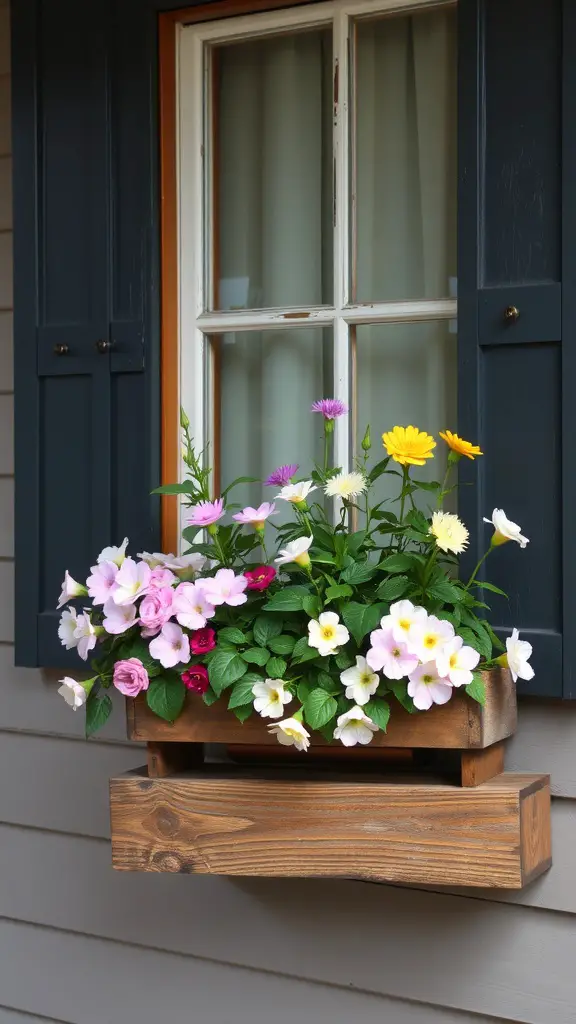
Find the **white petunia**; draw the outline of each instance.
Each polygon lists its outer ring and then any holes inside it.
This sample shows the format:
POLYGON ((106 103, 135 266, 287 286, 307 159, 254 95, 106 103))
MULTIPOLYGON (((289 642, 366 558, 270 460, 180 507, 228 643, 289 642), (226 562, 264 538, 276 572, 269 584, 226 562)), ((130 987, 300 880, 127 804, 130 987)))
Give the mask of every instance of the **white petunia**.
POLYGON ((59 681, 62 685, 58 688, 58 692, 71 707, 74 711, 85 704, 91 687, 87 692, 83 685, 70 677, 65 677, 59 681))
POLYGON ((285 689, 285 683, 281 680, 267 679, 263 682, 258 682, 254 684, 252 691, 254 698, 254 709, 264 718, 278 718, 282 716, 284 709, 284 705, 288 704, 292 699, 292 694, 285 689))
POLYGON ((318 620, 310 620, 308 624, 309 636, 308 640, 309 646, 317 648, 321 656, 327 656, 336 652, 338 648, 347 643, 349 639, 348 629, 340 623, 338 615, 333 612, 325 612, 320 615, 318 620))
POLYGON ((408 694, 413 700, 415 707, 420 710, 427 710, 434 704, 445 704, 452 695, 453 689, 452 684, 446 679, 440 677, 435 662, 432 661, 426 664, 420 665, 410 674, 407 690, 408 694))
POLYGON ((408 600, 402 600, 391 604, 389 614, 385 616, 381 619, 380 625, 383 630, 391 629, 393 638, 397 642, 401 642, 406 643, 412 626, 425 623, 428 617, 427 611, 422 606, 414 606, 412 602, 408 600))
POLYGON ((329 480, 324 489, 327 497, 339 497, 345 499, 349 499, 359 495, 366 490, 367 484, 365 476, 359 472, 352 472, 346 473, 342 471, 336 476, 329 480))
POLYGON ((112 597, 115 603, 119 605, 132 604, 137 598, 146 594, 150 585, 151 573, 149 565, 144 561, 136 562, 128 556, 123 562, 118 572, 112 592, 112 597))
POLYGON ((515 683, 518 678, 528 681, 534 677, 534 670, 528 661, 532 654, 532 646, 529 642, 520 640, 518 628, 514 628, 511 636, 506 639, 506 646, 507 652, 506 659, 514 681, 515 683))
POLYGON ((459 636, 455 636, 445 644, 442 650, 436 657, 436 664, 439 675, 447 680, 456 687, 469 685, 473 680, 473 674, 472 670, 476 668, 480 659, 480 654, 470 646, 464 646, 464 640, 459 636))
POLYGON ((298 751, 306 751, 310 745, 309 734, 301 722, 294 718, 289 718, 279 722, 268 726, 269 733, 276 736, 279 742, 283 745, 294 745, 298 751))
POLYGON ((66 569, 61 592, 57 605, 57 609, 61 608, 70 600, 78 597, 87 596, 88 592, 86 587, 75 580, 66 569))
POLYGON ((120 635, 135 624, 137 619, 137 613, 135 605, 117 605, 111 597, 104 605, 103 610, 103 627, 108 634, 115 635, 120 635))
POLYGON ((416 624, 411 627, 408 638, 408 651, 417 656, 422 663, 426 663, 437 658, 447 642, 453 638, 455 634, 453 625, 445 620, 439 619, 435 616, 429 616, 425 622, 416 624))
POLYGON ((274 497, 296 504, 305 503, 308 495, 313 491, 317 489, 311 480, 293 484, 289 484, 283 487, 279 493, 274 497))
POLYGON ((491 520, 484 517, 484 522, 491 523, 494 527, 494 533, 491 542, 492 546, 498 546, 509 541, 515 541, 524 549, 529 542, 529 539, 521 534, 521 527, 517 524, 507 518, 503 510, 495 508, 493 511, 491 520))
POLYGON ((294 562, 303 567, 310 565, 310 559, 308 551, 312 543, 312 537, 302 537, 288 543, 285 548, 279 550, 279 554, 275 561, 277 564, 281 565, 294 562))
POLYGON ((68 650, 78 647, 78 639, 75 634, 78 623, 78 616, 76 611, 72 606, 63 611, 58 628, 58 635, 63 646, 68 650))
POLYGON ((97 638, 95 628, 91 621, 89 612, 85 611, 77 616, 76 627, 74 631, 74 636, 78 641, 77 647, 79 656, 84 660, 87 660, 89 652, 95 647, 97 638))
POLYGON ((163 566, 173 572, 181 579, 193 579, 197 574, 201 572, 207 562, 207 558, 199 553, 191 553, 191 554, 176 556, 172 555, 164 556, 163 566))
POLYGON ((110 546, 103 549, 97 559, 98 563, 109 561, 114 563, 119 567, 121 566, 126 556, 126 550, 128 543, 128 539, 126 536, 120 546, 110 546))
POLYGON ((340 679, 346 688, 345 694, 347 698, 353 700, 356 705, 365 705, 374 694, 379 684, 379 676, 371 670, 364 656, 356 656, 356 665, 341 672, 340 679))
POLYGON ((334 739, 338 739, 346 746, 353 746, 358 743, 365 745, 371 741, 375 732, 378 731, 378 727, 364 712, 361 707, 356 705, 352 709, 338 717, 337 722, 337 726, 334 731, 334 739))

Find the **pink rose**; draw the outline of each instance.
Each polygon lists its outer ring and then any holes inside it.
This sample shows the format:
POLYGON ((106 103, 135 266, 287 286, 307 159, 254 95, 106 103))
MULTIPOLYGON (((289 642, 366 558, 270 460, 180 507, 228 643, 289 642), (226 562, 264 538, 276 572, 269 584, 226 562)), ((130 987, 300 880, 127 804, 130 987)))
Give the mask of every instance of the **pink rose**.
POLYGON ((172 613, 173 590, 169 586, 153 590, 142 599, 139 611, 139 621, 144 628, 142 632, 142 637, 151 637, 156 635, 170 618, 172 613))
POLYGON ((113 684, 121 693, 128 697, 136 697, 141 691, 149 689, 149 679, 147 671, 141 661, 137 658, 132 658, 117 662, 114 668, 113 684))
POLYGON ((175 582, 179 582, 173 572, 166 568, 160 566, 152 570, 149 587, 154 590, 172 586, 175 582))

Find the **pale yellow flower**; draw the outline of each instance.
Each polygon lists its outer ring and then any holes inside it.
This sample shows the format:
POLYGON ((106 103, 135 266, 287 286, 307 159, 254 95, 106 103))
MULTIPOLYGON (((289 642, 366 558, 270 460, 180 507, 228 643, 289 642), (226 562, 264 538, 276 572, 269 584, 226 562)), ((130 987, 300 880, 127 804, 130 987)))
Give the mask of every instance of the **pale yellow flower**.
POLYGON ((434 457, 432 450, 436 445, 433 437, 411 425, 406 427, 396 426, 392 430, 382 435, 383 443, 388 454, 397 462, 403 465, 416 465, 421 466, 425 465, 426 460, 434 457))
POLYGON ((442 551, 458 554, 462 553, 468 544, 469 532, 456 514, 439 511, 434 511, 432 518, 432 522, 429 533, 435 537, 437 545, 442 551))
POLYGON ((329 480, 325 488, 325 494, 329 497, 339 497, 346 499, 360 495, 366 488, 366 479, 362 473, 358 472, 352 472, 348 473, 342 472, 335 477, 329 480))

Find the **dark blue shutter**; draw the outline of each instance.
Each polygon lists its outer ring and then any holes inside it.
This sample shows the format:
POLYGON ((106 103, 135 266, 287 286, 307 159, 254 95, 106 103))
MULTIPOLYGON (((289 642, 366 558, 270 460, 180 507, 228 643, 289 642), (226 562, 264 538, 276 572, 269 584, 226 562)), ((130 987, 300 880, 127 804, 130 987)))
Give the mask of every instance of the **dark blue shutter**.
POLYGON ((103 544, 120 541, 126 531, 136 546, 157 544, 157 510, 148 493, 158 480, 158 370, 150 356, 151 202, 149 92, 146 71, 119 60, 111 44, 112 13, 106 0, 87 0, 80 16, 74 0, 19 0, 12 10, 15 234, 16 514, 16 656, 18 664, 64 666, 70 661, 58 642, 55 606, 64 569, 82 581, 103 544), (140 90, 147 115, 143 122, 136 97, 140 90))
POLYGON ((570 113, 562 120, 562 91, 571 70, 562 52, 562 1, 553 0, 463 0, 459 5, 460 47, 459 90, 459 424, 462 435, 481 443, 486 456, 461 468, 463 479, 477 486, 462 489, 462 513, 473 526, 474 548, 469 557, 473 565, 489 541, 492 529, 481 521, 501 506, 531 540, 525 551, 510 542, 489 558, 485 577, 509 593, 509 601, 484 592, 502 638, 516 625, 534 648, 535 679, 518 685, 521 693, 551 696, 576 696, 569 662, 563 666, 562 644, 563 624, 572 625, 576 563, 571 523, 576 473, 573 420, 575 404, 574 307, 574 192, 576 185, 570 113), (508 306, 520 311, 517 321, 504 316, 508 306), (570 207, 561 205, 563 183, 570 207))

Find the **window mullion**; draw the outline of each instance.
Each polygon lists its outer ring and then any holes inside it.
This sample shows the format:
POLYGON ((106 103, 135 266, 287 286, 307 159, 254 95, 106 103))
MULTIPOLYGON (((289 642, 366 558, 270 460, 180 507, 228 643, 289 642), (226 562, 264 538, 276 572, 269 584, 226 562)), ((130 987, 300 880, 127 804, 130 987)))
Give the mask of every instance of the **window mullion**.
MULTIPOLYGON (((350 402, 350 334, 348 325, 341 314, 349 299, 349 255, 350 247, 349 208, 350 194, 349 171, 349 103, 348 68, 348 47, 349 19, 344 9, 336 11, 334 22, 334 67, 333 71, 334 95, 334 134, 333 138, 334 154, 334 298, 337 315, 334 321, 334 396, 350 402)), ((334 462, 346 469, 350 466, 350 436, 349 421, 346 416, 336 420, 334 438, 334 462)), ((354 416, 354 410, 350 408, 350 417, 354 416)))

